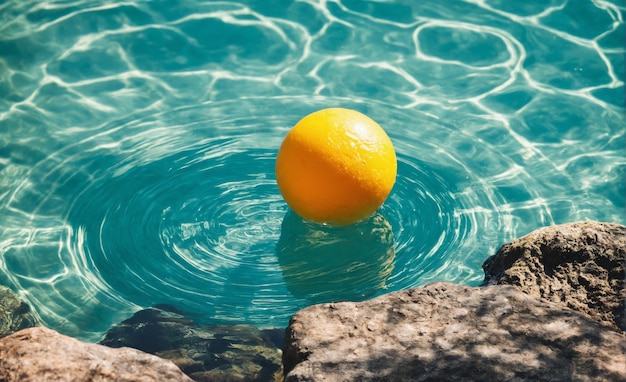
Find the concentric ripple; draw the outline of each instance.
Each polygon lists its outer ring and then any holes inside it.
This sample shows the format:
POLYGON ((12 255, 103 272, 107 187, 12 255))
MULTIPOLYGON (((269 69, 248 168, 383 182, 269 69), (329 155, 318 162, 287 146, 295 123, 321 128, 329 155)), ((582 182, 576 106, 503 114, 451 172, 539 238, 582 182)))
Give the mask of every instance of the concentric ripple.
POLYGON ((0 283, 16 290, 45 325, 82 339, 96 340, 115 323, 148 306, 165 302, 196 316, 198 322, 284 326, 296 310, 313 303, 338 300, 358 300, 438 280, 476 285, 482 280, 481 263, 503 243, 544 225, 591 219, 625 223, 624 177, 626 173, 624 137, 624 6, 616 0, 542 1, 467 0, 463 1, 372 1, 350 0, 266 2, 261 1, 65 2, 8 0, 0 6, 0 142, 0 283), (349 227, 329 227, 304 221, 288 209, 279 194, 274 175, 274 159, 284 135, 301 117, 324 107, 354 108, 383 125, 398 151, 398 178, 390 197, 372 218, 349 227))
MULTIPOLYGON (((88 328, 96 335, 137 308, 166 302, 198 316, 198 321, 251 323, 262 326, 282 326, 296 310, 311 303, 339 300, 357 300, 443 278, 472 284, 481 278, 479 263, 491 249, 513 233, 503 228, 510 218, 493 203, 500 197, 463 166, 460 152, 449 152, 429 140, 405 139, 415 133, 433 137, 450 128, 431 117, 380 104, 370 109, 365 103, 343 100, 277 98, 206 104, 109 124, 96 134, 54 153, 34 167, 12 197, 7 209, 26 209, 24 203, 37 206, 31 218, 39 222, 29 235, 36 236, 58 227, 55 256, 41 255, 50 248, 12 248, 5 253, 5 273, 30 294, 44 322, 84 336, 88 328), (354 226, 338 228, 305 222, 289 210, 279 194, 274 177, 275 154, 286 131, 303 115, 332 103, 361 110, 384 122, 397 144, 399 163, 397 183, 389 199, 374 217, 354 226), (243 107, 256 115, 244 118, 236 112, 243 107), (25 264, 25 251, 40 261, 25 264), (46 227, 41 217, 57 215, 46 227), (279 115, 270 110, 287 111, 279 115)), ((490 151, 488 145, 475 150, 490 151)))
POLYGON ((94 268, 99 270, 103 281, 113 290, 128 300, 145 306, 166 302, 217 320, 263 322, 266 310, 271 308, 271 302, 254 303, 272 297, 284 297, 284 293, 279 293, 281 281, 272 247, 280 231, 280 220, 285 213, 285 207, 277 193, 272 174, 275 152, 245 144, 246 137, 208 139, 152 162, 135 165, 119 164, 127 170, 102 179, 88 185, 75 201, 67 217, 72 226, 84 231, 84 245, 74 247, 72 251, 88 253, 94 268), (269 288, 269 297, 262 292, 269 288))

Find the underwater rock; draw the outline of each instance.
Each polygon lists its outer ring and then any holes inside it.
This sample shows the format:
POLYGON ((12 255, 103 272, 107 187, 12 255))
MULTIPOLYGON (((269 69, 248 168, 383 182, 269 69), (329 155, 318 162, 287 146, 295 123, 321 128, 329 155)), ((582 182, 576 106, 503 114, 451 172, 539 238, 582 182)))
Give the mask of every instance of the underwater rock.
POLYGON ((0 338, 1 338, 19 330, 35 326, 36 322, 35 318, 31 315, 29 305, 19 300, 17 294, 7 287, 0 286, 0 338))
POLYGON ((621 381, 626 379, 625 336, 573 310, 528 295, 511 286, 470 287, 441 282, 414 289, 391 293, 360 303, 345 302, 318 304, 301 310, 293 316, 287 329, 283 360, 287 381, 504 381, 557 381, 588 380, 621 381))
POLYGON ((192 381, 170 361, 129 348, 114 349, 96 344, 84 343, 43 327, 35 327, 22 330, 0 339, 0 381, 12 382, 35 381, 119 381, 147 382, 152 381, 192 381))
POLYGON ((130 347, 153 354, 172 361, 195 381, 283 381, 281 354, 280 348, 283 340, 284 330, 261 330, 251 325, 224 325, 208 326, 198 325, 192 320, 186 318, 183 312, 166 305, 161 305, 137 312, 134 316, 110 329, 101 344, 112 347, 130 347))
POLYGON ((618 224, 594 222, 590 221, 545 227, 502 246, 495 255, 486 260, 483 266, 485 273, 485 284, 504 284, 513 285, 530 295, 543 298, 581 312, 602 323, 622 331, 626 330, 625 304, 626 298, 626 227, 618 224))

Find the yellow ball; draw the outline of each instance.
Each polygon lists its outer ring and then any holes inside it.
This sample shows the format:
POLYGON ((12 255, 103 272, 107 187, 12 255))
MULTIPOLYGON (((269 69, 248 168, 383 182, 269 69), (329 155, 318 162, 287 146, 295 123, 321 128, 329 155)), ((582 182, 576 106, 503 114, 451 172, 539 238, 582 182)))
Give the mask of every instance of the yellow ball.
POLYGON ((311 221, 340 225, 351 224, 370 216, 381 206, 391 191, 396 179, 397 165, 395 150, 390 139, 382 128, 373 120, 357 111, 340 108, 329 108, 312 113, 303 118, 288 132, 278 152, 276 163, 276 177, 279 189, 288 205, 300 216, 311 221))

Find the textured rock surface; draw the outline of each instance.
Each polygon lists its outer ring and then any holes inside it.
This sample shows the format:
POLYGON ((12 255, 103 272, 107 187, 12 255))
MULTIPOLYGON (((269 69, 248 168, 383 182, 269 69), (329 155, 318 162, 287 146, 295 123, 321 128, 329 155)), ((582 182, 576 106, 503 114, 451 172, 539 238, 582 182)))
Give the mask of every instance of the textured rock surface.
POLYGON ((282 343, 284 331, 261 330, 255 327, 246 325, 233 325, 207 326, 197 325, 173 307, 163 305, 137 312, 134 316, 109 330, 101 344, 113 347, 128 346, 171 360, 195 381, 282 381, 282 352, 275 342, 282 343))
POLYGON ((164 381, 192 381, 171 362, 130 348, 114 349, 95 344, 84 343, 42 327, 25 329, 0 339, 0 381, 10 382, 47 381, 164 381))
POLYGON ((526 293, 538 297, 572 308, 619 330, 626 330, 625 304, 626 294, 625 284, 626 276, 626 227, 616 224, 593 222, 580 222, 543 228, 510 243, 503 245, 496 254, 488 259, 483 266, 485 273, 485 283, 514 285, 526 293))
POLYGON ((19 300, 18 296, 10 289, 0 285, 0 338, 22 329, 35 326, 36 322, 35 318, 31 315, 29 306, 25 303, 19 300))
POLYGON ((435 283, 422 288, 392 293, 361 303, 344 302, 316 305, 302 310, 294 315, 287 330, 283 360, 288 381, 569 381, 623 381, 626 377, 624 334, 602 325, 584 315, 567 308, 528 295, 511 286, 466 287, 447 283, 435 283))

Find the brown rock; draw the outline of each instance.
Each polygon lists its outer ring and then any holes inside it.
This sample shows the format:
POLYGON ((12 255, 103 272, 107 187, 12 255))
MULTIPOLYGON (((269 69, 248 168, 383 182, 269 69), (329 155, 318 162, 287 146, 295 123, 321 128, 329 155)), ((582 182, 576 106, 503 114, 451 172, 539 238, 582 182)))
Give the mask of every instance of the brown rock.
POLYGON ((526 293, 538 297, 569 307, 618 330, 626 330, 625 304, 626 296, 625 282, 626 278, 626 227, 618 224, 591 222, 581 222, 542 228, 501 247, 498 252, 484 263, 485 284, 505 284, 514 285, 526 293))
POLYGON ((187 381, 193 381, 180 371, 172 362, 129 348, 115 349, 100 345, 84 343, 42 327, 25 329, 0 339, 0 381, 6 382, 43 381, 187 381))
POLYGON ((511 286, 468 287, 446 283, 436 283, 420 288, 387 294, 368 301, 357 303, 345 302, 315 305, 300 311, 294 315, 287 330, 283 360, 287 381, 573 381, 626 381, 625 336, 573 310, 528 295, 511 286))

